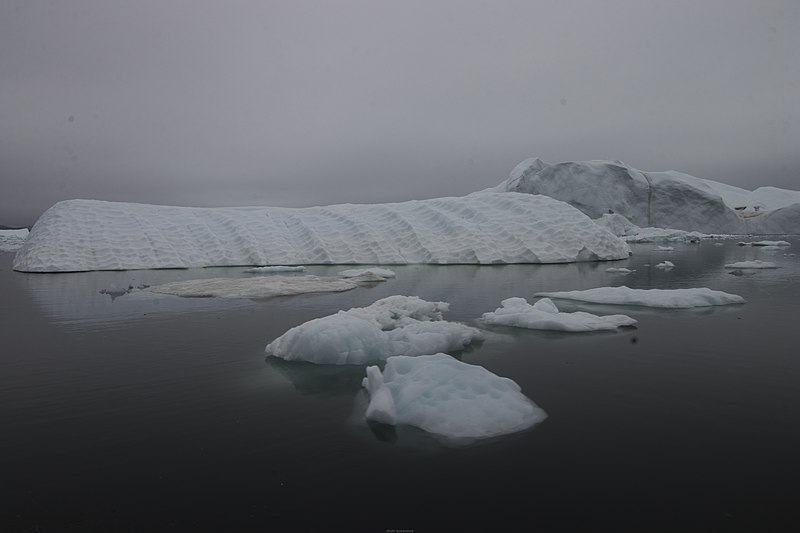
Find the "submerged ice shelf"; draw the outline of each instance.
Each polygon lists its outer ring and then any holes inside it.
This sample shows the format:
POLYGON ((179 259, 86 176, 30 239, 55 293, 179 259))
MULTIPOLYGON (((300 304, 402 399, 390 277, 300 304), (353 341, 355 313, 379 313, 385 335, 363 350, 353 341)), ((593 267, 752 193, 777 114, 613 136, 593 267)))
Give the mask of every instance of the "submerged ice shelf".
POLYGON ((423 263, 440 264, 558 263, 628 258, 630 249, 626 243, 597 226, 577 209, 549 197, 515 193, 482 192, 466 196, 388 204, 355 205, 349 204, 302 208, 254 207, 230 208, 193 208, 83 200, 70 200, 57 203, 40 217, 26 242, 15 257, 14 270, 30 272, 51 272, 262 265, 366 264, 370 265, 423 263))

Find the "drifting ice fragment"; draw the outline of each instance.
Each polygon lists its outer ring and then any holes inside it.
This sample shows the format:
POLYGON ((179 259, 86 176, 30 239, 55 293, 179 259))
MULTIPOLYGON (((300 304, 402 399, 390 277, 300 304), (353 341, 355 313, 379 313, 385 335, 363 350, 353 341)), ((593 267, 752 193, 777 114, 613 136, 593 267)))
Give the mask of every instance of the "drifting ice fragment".
POLYGON ((633 326, 638 321, 625 315, 612 315, 600 316, 584 312, 560 312, 554 303, 548 298, 544 298, 531 305, 523 298, 509 298, 501 302, 501 307, 493 312, 483 314, 481 319, 484 323, 541 330, 549 330, 575 332, 582 332, 606 330, 614 330, 622 326, 633 326))
POLYGON ((511 379, 500 377, 480 366, 466 364, 446 354, 439 354, 414 357, 398 356, 388 358, 381 381, 375 376, 381 372, 375 367, 368 367, 364 383, 371 395, 370 405, 367 410, 367 418, 378 421, 391 420, 391 410, 388 406, 393 403, 396 424, 408 424, 437 435, 456 440, 470 440, 496 436, 524 430, 545 419, 548 415, 523 394, 519 386, 511 379), (388 402, 383 390, 389 390, 392 401, 388 402))
POLYGON ((663 308, 686 308, 745 303, 745 299, 740 296, 706 288, 668 289, 632 289, 625 286, 618 287, 602 287, 585 290, 535 293, 535 296, 582 301, 591 303, 621 305, 630 305, 663 308))
POLYGON ((737 262, 725 265, 725 268, 732 269, 773 269, 780 268, 775 263, 758 260, 751 261, 745 261, 737 262))
POLYGON ((461 350, 469 344, 482 338, 479 330, 460 324, 442 320, 442 312, 448 311, 448 304, 443 302, 428 302, 417 297, 395 295, 377 301, 368 307, 352 309, 309 321, 291 329, 268 345, 265 350, 268 354, 288 360, 300 360, 320 364, 361 364, 383 360, 394 355, 406 355, 413 356, 444 351, 461 350))
POLYGON ((385 281, 386 279, 395 278, 397 274, 393 271, 385 268, 370 267, 372 268, 360 269, 350 269, 339 272, 338 275, 345 278, 367 278, 376 281, 385 281))
POLYGON ((628 274, 633 272, 634 270, 622 267, 621 268, 615 267, 610 267, 605 270, 606 272, 611 273, 628 274))

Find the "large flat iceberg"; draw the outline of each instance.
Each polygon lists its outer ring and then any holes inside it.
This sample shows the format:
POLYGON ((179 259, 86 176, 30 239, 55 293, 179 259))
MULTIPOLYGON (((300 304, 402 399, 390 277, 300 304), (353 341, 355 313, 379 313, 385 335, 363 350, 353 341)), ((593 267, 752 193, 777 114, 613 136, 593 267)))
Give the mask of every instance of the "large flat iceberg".
POLYGON ((15 255, 14 270, 33 272, 48 272, 225 266, 341 264, 409 264, 413 263, 460 264, 547 263, 619 259, 629 257, 629 247, 569 205, 545 196, 484 192, 461 197, 369 205, 350 204, 303 208, 253 207, 231 208, 193 208, 83 200, 59 201, 39 218, 24 246, 15 255))
POLYGON ((666 308, 687 308, 746 303, 744 299, 740 296, 706 288, 666 289, 633 289, 626 286, 617 287, 602 287, 584 290, 552 292, 539 292, 534 296, 551 298, 573 300, 601 304, 627 305, 666 308))
POLYGON ((368 367, 363 384, 370 394, 370 402, 366 414, 368 419, 393 425, 408 424, 452 440, 469 440, 492 437, 524 430, 545 419, 547 414, 523 394, 518 384, 511 379, 500 377, 482 367, 461 362, 448 355, 441 353, 416 357, 397 356, 388 358, 382 375, 378 367, 368 367))
POLYGON ((359 364, 382 361, 393 355, 417 355, 462 350, 472 342, 482 339, 480 331, 462 324, 444 321, 441 314, 450 308, 446 302, 429 302, 413 296, 396 295, 379 300, 364 308, 355 308, 306 322, 291 329, 267 345, 265 350, 267 354, 288 360, 305 361, 320 364, 359 364))
POLYGON ((508 326, 539 330, 547 330, 571 332, 583 332, 607 330, 614 330, 623 326, 632 326, 636 324, 636 320, 625 315, 610 315, 600 316, 585 312, 560 312, 555 304, 548 298, 544 298, 531 305, 523 298, 515 297, 501 301, 501 307, 493 312, 485 313, 481 316, 481 321, 487 324, 508 326))
POLYGON ((546 195, 569 203, 594 219, 610 213, 621 214, 637 226, 667 228, 708 233, 743 234, 763 234, 800 233, 800 191, 763 187, 752 191, 674 171, 658 172, 644 172, 619 161, 596 161, 566 162, 550 165, 537 158, 531 158, 522 162, 513 169, 508 179, 494 190, 501 190, 546 195))

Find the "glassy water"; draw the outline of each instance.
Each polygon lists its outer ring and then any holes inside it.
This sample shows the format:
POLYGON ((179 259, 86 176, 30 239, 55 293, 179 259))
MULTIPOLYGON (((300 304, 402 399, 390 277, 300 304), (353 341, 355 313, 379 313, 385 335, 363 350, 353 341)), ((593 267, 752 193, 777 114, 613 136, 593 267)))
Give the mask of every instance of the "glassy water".
MULTIPOLYGON (((225 276, 245 277, 244 268, 56 274, 27 274, 11 272, 12 253, 0 253, 0 467, 0 528, 4 531, 536 531, 784 531, 798 527, 800 421, 800 258, 800 239, 789 239, 793 246, 777 251, 737 246, 735 240, 676 245, 673 252, 656 251, 657 244, 633 245, 634 255, 625 261, 563 265, 453 266, 397 266, 397 279, 347 292, 256 301, 186 298, 155 294, 139 287, 175 280, 225 276), (625 313, 639 320, 638 328, 611 333, 564 334, 491 327, 482 344, 457 356, 513 380, 550 418, 528 431, 456 448, 410 427, 387 431, 364 423, 363 367, 330 367, 264 358, 263 347, 292 326, 397 293, 452 303, 447 319, 478 325, 476 319, 511 295, 531 298, 536 291, 569 290, 622 284, 638 288, 708 287, 745 296, 747 304, 697 310, 662 310, 558 302, 562 310, 583 309, 600 314, 625 313), (749 259, 769 260, 782 267, 746 276, 730 275, 724 264, 749 259), (609 266, 635 268, 629 276, 604 272, 609 266), (676 266, 667 272, 653 267, 666 259, 676 266)), ((340 267, 310 267, 308 274, 334 275, 340 267)))

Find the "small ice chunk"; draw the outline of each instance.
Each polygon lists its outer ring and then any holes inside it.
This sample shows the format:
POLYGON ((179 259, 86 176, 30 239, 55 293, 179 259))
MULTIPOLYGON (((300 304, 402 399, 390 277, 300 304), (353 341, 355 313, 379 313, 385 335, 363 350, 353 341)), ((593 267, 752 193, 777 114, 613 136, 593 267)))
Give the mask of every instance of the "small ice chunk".
POLYGON ((726 263, 725 268, 732 269, 773 269, 780 268, 775 263, 759 260, 754 260, 750 261, 743 261, 727 264, 726 263))
POLYGON ((611 267, 604 270, 609 273, 628 274, 633 272, 634 270, 622 267, 611 267))
POLYGON ((670 246, 658 246, 656 249, 656 251, 674 251, 674 247, 670 246))
POLYGON ((360 269, 350 269, 339 272, 338 275, 345 278, 367 277, 379 281, 397 277, 394 271, 385 268, 371 267, 372 268, 360 269))
POLYGON ((535 296, 582 301, 590 303, 620 305, 630 305, 663 308, 686 308, 745 303, 745 299, 740 296, 706 288, 664 289, 632 289, 625 286, 618 287, 602 287, 585 290, 550 292, 538 292, 535 296))
POLYGON ((267 345, 265 350, 268 354, 288 360, 300 360, 320 364, 362 364, 375 361, 381 361, 393 355, 417 355, 460 350, 475 341, 482 339, 480 331, 462 324, 442 320, 442 312, 448 310, 448 304, 443 302, 429 302, 413 296, 396 295, 379 300, 364 308, 355 308, 306 322, 291 329, 267 345))
POLYGON ((656 268, 667 270, 674 268, 675 264, 669 261, 664 261, 656 265, 656 268))
POLYGON ((785 247, 787 246, 791 246, 791 243, 781 240, 777 241, 767 240, 752 242, 752 246, 758 246, 762 247, 771 246, 781 246, 785 247))
POLYGON ((250 273, 261 273, 284 272, 306 272, 306 266, 260 266, 246 269, 245 272, 250 273))
POLYGON ((484 313, 481 319, 484 323, 540 330, 549 330, 575 332, 583 332, 605 330, 613 330, 622 326, 633 326, 638 321, 625 315, 612 315, 600 316, 584 312, 560 312, 554 303, 548 298, 544 298, 531 305, 523 298, 509 298, 501 302, 501 307, 492 312, 484 313))
POLYGON ((467 364, 443 353, 424 355, 416 357, 398 356, 388 357, 381 381, 377 376, 380 372, 376 367, 368 367, 364 385, 370 393, 370 403, 367 409, 367 419, 381 417, 385 420, 391 419, 388 399, 383 395, 382 390, 390 390, 396 423, 416 426, 426 431, 458 442, 497 436, 524 430, 544 420, 548 415, 522 393, 519 385, 510 379, 498 376, 480 366, 467 364))
POLYGON ((391 392, 384 382, 382 374, 378 366, 368 366, 366 369, 366 376, 361 384, 367 389, 370 396, 370 402, 366 410, 366 419, 390 425, 396 425, 396 413, 394 401, 391 392))

